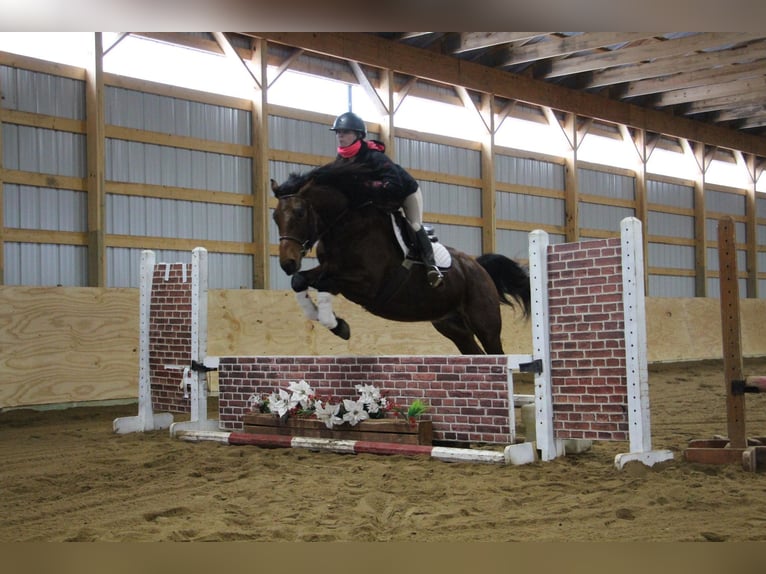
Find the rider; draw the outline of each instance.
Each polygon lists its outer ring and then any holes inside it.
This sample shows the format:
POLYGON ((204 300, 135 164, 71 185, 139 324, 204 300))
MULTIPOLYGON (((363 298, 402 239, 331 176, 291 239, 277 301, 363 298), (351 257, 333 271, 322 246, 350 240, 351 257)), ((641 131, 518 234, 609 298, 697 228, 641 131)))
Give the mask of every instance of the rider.
POLYGON ((338 116, 330 129, 336 133, 338 147, 337 161, 365 162, 376 174, 376 179, 365 184, 369 191, 382 191, 381 202, 389 204, 393 201, 401 205, 408 223, 415 233, 422 259, 427 267, 427 277, 430 286, 436 288, 442 283, 443 275, 436 265, 431 241, 422 225, 423 197, 417 181, 404 169, 389 158, 385 153, 385 146, 381 141, 364 139, 367 135, 365 123, 359 116, 351 112, 347 112, 338 116))

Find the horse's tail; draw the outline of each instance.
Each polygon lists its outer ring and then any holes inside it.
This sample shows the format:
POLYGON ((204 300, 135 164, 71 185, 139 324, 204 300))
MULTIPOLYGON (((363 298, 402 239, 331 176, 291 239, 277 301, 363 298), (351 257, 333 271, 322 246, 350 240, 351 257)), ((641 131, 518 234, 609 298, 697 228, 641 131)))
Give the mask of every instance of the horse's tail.
POLYGON ((529 317, 531 310, 529 277, 527 271, 517 263, 504 255, 493 253, 489 253, 477 257, 477 261, 489 274, 495 284, 502 303, 514 307, 514 301, 520 306, 525 318, 529 317), (510 296, 513 300, 509 300, 507 296, 510 296))

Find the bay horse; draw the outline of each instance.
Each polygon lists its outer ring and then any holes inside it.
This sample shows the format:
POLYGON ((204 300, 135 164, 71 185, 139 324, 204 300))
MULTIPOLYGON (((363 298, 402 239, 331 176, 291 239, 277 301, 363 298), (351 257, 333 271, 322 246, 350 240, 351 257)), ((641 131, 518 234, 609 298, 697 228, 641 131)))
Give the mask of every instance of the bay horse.
MULTIPOLYGON (((407 322, 430 321, 439 333, 451 340, 462 354, 502 354, 500 304, 519 308, 526 320, 530 312, 530 290, 528 274, 518 263, 500 254, 485 254, 475 258, 448 246, 452 266, 445 270, 443 284, 434 289, 428 285, 425 266, 407 259, 395 234, 391 213, 397 212, 398 206, 381 207, 379 199, 373 204, 363 182, 372 178, 368 168, 357 164, 336 161, 301 174, 292 173, 282 185, 271 179, 271 188, 278 201, 273 218, 279 230, 279 260, 282 270, 292 277, 292 288, 299 293, 310 287, 335 295, 340 294, 375 315, 390 320, 407 322), (303 272, 301 265, 303 258, 315 244, 319 265, 303 272)), ((351 334, 341 318, 335 333, 346 339, 351 334)), ((405 234, 411 227, 405 222, 400 227, 405 234)))

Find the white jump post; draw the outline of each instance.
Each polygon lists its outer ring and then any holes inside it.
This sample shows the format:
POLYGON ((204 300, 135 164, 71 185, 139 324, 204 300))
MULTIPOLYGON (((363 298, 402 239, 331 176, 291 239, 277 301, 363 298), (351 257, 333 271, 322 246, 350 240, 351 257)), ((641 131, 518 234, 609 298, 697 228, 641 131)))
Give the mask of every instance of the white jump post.
POLYGON ((550 347, 550 322, 548 298, 547 254, 550 236, 544 231, 536 230, 529 233, 529 266, 531 297, 533 355, 541 361, 541 371, 535 374, 535 437, 541 460, 548 461, 564 454, 563 441, 554 439, 550 347))
MULTIPOLYGON (((163 365, 165 370, 179 372, 179 386, 190 401, 190 416, 188 421, 173 422, 173 415, 169 413, 153 414, 153 403, 150 359, 151 355, 151 318, 154 274, 156 265, 154 252, 147 250, 142 252, 140 276, 139 378, 139 414, 135 417, 116 418, 113 423, 114 432, 121 434, 169 428, 172 435, 181 430, 218 430, 218 419, 207 419, 207 379, 205 370, 217 368, 217 357, 207 357, 207 308, 208 272, 207 251, 199 246, 192 251, 191 280, 191 333, 190 358, 187 364, 163 365)), ((166 282, 170 266, 166 264, 166 282)), ((186 282, 186 268, 183 267, 183 275, 186 282)))
MULTIPOLYGON (((670 450, 652 450, 650 418, 646 338, 643 243, 640 219, 629 217, 621 220, 621 251, 622 297, 624 326, 628 421, 630 452, 616 455, 614 464, 619 470, 628 462, 639 461, 648 466, 674 458, 670 450)), ((529 262, 531 289, 533 350, 535 358, 541 362, 541 368, 535 379, 535 397, 536 443, 542 460, 548 461, 565 454, 565 440, 556 438, 554 426, 554 386, 551 376, 551 344, 550 329, 551 319, 548 301, 548 260, 549 242, 546 231, 536 230, 529 234, 529 262)))
POLYGON ((652 451, 649 392, 645 303, 643 241, 641 223, 637 218, 629 217, 621 221, 623 296, 624 326, 627 370, 626 374, 627 386, 630 453, 616 454, 615 465, 620 468, 629 461, 638 460, 649 466, 661 461, 674 458, 670 451, 652 451))
POLYGON ((113 431, 119 434, 124 434, 134 432, 142 432, 169 428, 173 422, 173 415, 169 413, 153 413, 149 359, 150 353, 150 318, 152 285, 155 262, 155 255, 153 251, 145 250, 141 253, 140 275, 139 328, 139 372, 138 415, 133 417, 123 417, 113 420, 113 431))
POLYGON ((183 367, 183 380, 184 384, 188 383, 191 403, 190 419, 187 421, 175 422, 170 425, 170 433, 173 437, 177 432, 187 430, 219 430, 218 419, 207 419, 207 377, 200 367, 207 367, 218 368, 215 358, 208 359, 207 354, 208 300, 208 251, 204 248, 198 247, 192 250, 192 273, 191 318, 191 364, 183 367))

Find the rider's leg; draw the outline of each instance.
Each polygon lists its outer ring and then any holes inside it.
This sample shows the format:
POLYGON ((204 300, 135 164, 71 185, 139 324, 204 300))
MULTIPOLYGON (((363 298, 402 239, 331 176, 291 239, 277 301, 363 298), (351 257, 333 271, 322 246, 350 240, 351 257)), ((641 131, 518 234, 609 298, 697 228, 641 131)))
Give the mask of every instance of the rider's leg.
POLYGON ((406 217, 411 227, 415 232, 423 261, 427 268, 427 276, 430 287, 437 287, 442 283, 443 275, 436 265, 433 252, 433 248, 430 239, 422 225, 422 209, 423 203, 421 190, 418 187, 417 191, 407 196, 404 201, 402 206, 406 217))

